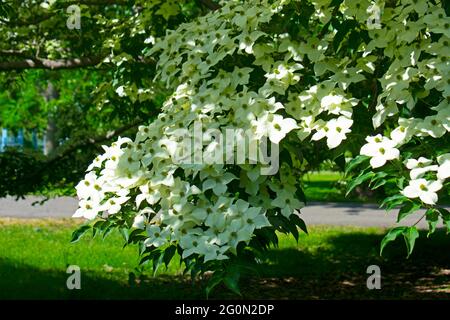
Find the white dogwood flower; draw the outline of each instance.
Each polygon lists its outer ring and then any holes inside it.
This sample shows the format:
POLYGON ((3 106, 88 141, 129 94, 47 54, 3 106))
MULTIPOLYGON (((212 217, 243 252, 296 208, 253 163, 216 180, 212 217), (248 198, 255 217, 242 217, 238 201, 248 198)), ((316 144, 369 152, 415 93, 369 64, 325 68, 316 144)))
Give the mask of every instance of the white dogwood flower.
POLYGON ((378 135, 365 138, 368 143, 363 146, 360 151, 360 154, 365 155, 371 157, 370 162, 372 168, 377 168, 383 166, 387 161, 399 158, 400 154, 399 150, 395 148, 396 143, 390 139, 379 134, 378 135))
POLYGON ((145 217, 143 214, 139 214, 137 215, 136 215, 133 221, 132 227, 135 228, 140 229, 144 229, 145 227, 146 218, 145 217))
POLYGON ((438 179, 443 180, 444 180, 450 177, 450 153, 446 153, 438 157, 437 160, 439 164, 439 166, 437 174, 438 179))
POLYGON ((159 226, 155 225, 148 225, 146 229, 146 230, 148 237, 144 242, 144 245, 148 246, 152 246, 159 247, 167 243, 169 238, 170 234, 169 230, 166 228, 161 229, 159 226))
POLYGON ((340 117, 336 119, 332 119, 327 122, 326 123, 322 122, 323 124, 317 128, 317 132, 313 135, 311 139, 316 141, 321 139, 325 137, 327 138, 327 145, 329 149, 333 149, 340 145, 342 141, 346 139, 346 134, 352 131, 350 129, 354 121, 344 116, 340 116, 340 117))
POLYGON ((79 204, 79 207, 73 216, 75 218, 83 217, 89 220, 92 220, 96 218, 98 214, 101 210, 100 205, 98 202, 91 200, 81 200, 79 204))
POLYGON ((288 217, 296 210, 301 209, 304 205, 305 204, 299 201, 299 200, 295 198, 290 190, 286 190, 282 189, 277 192, 277 196, 271 203, 272 205, 281 209, 282 210, 280 210, 283 215, 283 216, 288 217))
POLYGON ((121 209, 123 204, 131 198, 129 197, 123 196, 121 197, 114 197, 107 200, 105 204, 102 205, 101 210, 104 211, 108 212, 108 214, 114 214, 118 213, 121 209))
POLYGON ((409 141, 414 134, 415 134, 416 130, 415 128, 418 122, 417 119, 412 118, 408 119, 404 118, 401 118, 398 120, 399 126, 392 131, 390 135, 391 139, 398 144, 403 144, 409 141))
POLYGON ((422 121, 424 122, 419 123, 418 127, 419 129, 423 134, 432 136, 434 138, 438 138, 443 136, 447 131, 445 127, 444 126, 445 119, 442 119, 438 116, 428 116, 422 121))
POLYGON ((438 200, 438 196, 436 192, 442 188, 442 183, 439 181, 428 181, 424 179, 419 179, 415 180, 411 180, 409 184, 402 192, 403 195, 409 198, 418 198, 425 203, 430 205, 434 205, 438 200))
POLYGON ((433 161, 423 157, 418 158, 420 159, 408 159, 406 162, 406 167, 411 170, 410 174, 411 180, 415 180, 422 177, 426 172, 433 171, 437 171, 439 166, 435 165, 430 165, 434 162, 433 161))
POLYGON ((261 118, 251 121, 256 128, 256 133, 257 137, 267 136, 273 143, 278 144, 286 135, 288 133, 294 129, 298 128, 297 122, 291 118, 285 118, 282 116, 277 114, 265 113, 261 118))

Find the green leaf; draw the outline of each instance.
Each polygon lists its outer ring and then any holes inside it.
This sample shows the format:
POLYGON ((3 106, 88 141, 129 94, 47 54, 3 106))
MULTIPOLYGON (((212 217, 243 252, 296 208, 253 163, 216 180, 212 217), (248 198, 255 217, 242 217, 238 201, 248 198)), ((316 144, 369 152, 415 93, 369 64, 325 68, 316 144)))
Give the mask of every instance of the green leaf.
POLYGON ((233 292, 241 296, 241 293, 239 287, 240 272, 239 272, 238 268, 232 268, 226 275, 223 280, 224 284, 233 292))
POLYGON ((384 185, 388 182, 386 181, 388 180, 382 179, 380 180, 379 180, 372 186, 372 190, 375 190, 384 185))
POLYGON ((128 243, 129 238, 129 234, 128 229, 124 228, 120 228, 119 230, 125 241, 125 243, 128 243))
POLYGON ((213 275, 209 280, 205 290, 206 294, 206 298, 208 299, 210 294, 214 288, 224 281, 224 276, 222 272, 215 271, 213 275))
POLYGON ((103 225, 107 222, 103 220, 98 220, 100 221, 95 222, 93 226, 92 225, 93 234, 93 238, 94 238, 99 230, 102 230, 103 225))
POLYGON ((384 178, 389 175, 385 172, 377 172, 371 180, 371 184, 372 184, 376 181, 380 179, 384 178))
POLYGON ((73 243, 77 242, 91 227, 90 225, 82 225, 82 226, 75 230, 72 234, 71 241, 69 242, 73 243))
POLYGON ((299 234, 299 233, 296 225, 290 224, 289 225, 289 229, 292 235, 293 235, 297 242, 298 244, 299 234))
POLYGON ((343 1, 344 0, 332 0, 328 7, 331 8, 331 7, 335 7, 340 6, 343 1))
POLYGON ((372 177, 376 174, 372 172, 368 172, 366 173, 362 173, 356 178, 352 180, 349 184, 347 189, 346 196, 348 196, 351 191, 355 188, 360 185, 364 182, 372 178, 372 177))
POLYGON ((159 268, 163 262, 164 256, 164 251, 158 250, 153 252, 152 251, 152 255, 154 253, 152 261, 153 272, 153 276, 156 276, 156 274, 159 268))
POLYGON ((415 242, 418 237, 419 237, 419 233, 416 227, 414 226, 410 227, 407 228, 407 229, 403 231, 403 235, 406 243, 408 253, 407 255, 408 259, 414 248, 415 242))
POLYGON ((409 199, 403 195, 399 194, 393 196, 391 196, 383 200, 379 208, 386 207, 386 210, 390 210, 395 207, 399 205, 404 203, 405 201, 409 201, 409 199))
POLYGON ((427 236, 428 237, 435 232, 437 223, 438 223, 439 217, 439 211, 435 209, 428 209, 426 212, 426 219, 428 223, 429 229, 427 236))
POLYGON ((359 46, 364 40, 363 39, 364 31, 358 31, 355 29, 353 29, 350 33, 348 37, 347 45, 348 49, 352 50, 356 50, 359 46))
POLYGON ((396 183, 398 188, 400 189, 404 189, 404 187, 405 177, 401 177, 401 178, 396 179, 396 183))
POLYGON ((344 153, 342 153, 334 159, 334 161, 339 168, 340 170, 344 171, 346 166, 345 156, 344 153))
POLYGON ((252 241, 256 241, 256 245, 260 245, 263 249, 268 249, 271 243, 274 247, 278 247, 278 238, 274 228, 272 227, 266 227, 258 230, 255 230, 255 235, 257 236, 253 238, 252 241))
POLYGON ((412 213, 416 211, 421 208, 421 205, 411 201, 406 203, 405 203, 399 211, 397 219, 397 223, 399 222, 407 216, 412 213))
POLYGON ((354 20, 346 20, 339 26, 338 30, 333 39, 333 47, 336 53, 340 50, 341 44, 344 39, 349 32, 350 31, 354 29, 357 24, 358 23, 354 20))
POLYGON ((157 256, 160 252, 160 250, 155 247, 146 247, 145 250, 145 252, 141 253, 141 255, 147 253, 148 251, 148 254, 142 257, 139 263, 139 265, 141 265, 153 259, 156 254, 157 256))
POLYGON ((137 229, 131 232, 128 238, 128 244, 135 243, 140 240, 144 240, 146 237, 147 236, 143 235, 144 231, 145 230, 137 229))
POLYGON ((389 243, 393 241, 407 229, 407 227, 397 227, 392 229, 385 235, 385 236, 381 242, 380 255, 381 256, 386 245, 389 243))
POLYGON ((109 225, 103 232, 102 240, 103 239, 104 241, 106 237, 114 230, 115 226, 113 225, 109 225))
POLYGON ((437 212, 438 210, 441 215, 442 215, 443 219, 448 219, 446 220, 450 219, 450 211, 446 210, 448 209, 442 208, 436 208, 437 212))
POLYGON ((450 232, 450 212, 447 210, 443 208, 437 208, 437 209, 441 215, 443 221, 447 228, 447 234, 449 234, 450 232))
POLYGON ((388 181, 385 179, 384 178, 389 175, 388 174, 384 172, 377 172, 374 177, 371 179, 370 184, 371 189, 374 190, 380 187, 386 183, 388 181))
POLYGON ((306 196, 303 190, 300 186, 297 186, 297 189, 295 193, 296 198, 301 201, 305 203, 306 206, 307 202, 306 196))
POLYGON ((370 157, 363 155, 359 155, 353 159, 346 165, 345 174, 346 176, 352 169, 356 168, 359 165, 370 159, 370 157))
POLYGON ((146 255, 140 260, 139 265, 140 265, 144 264, 150 260, 151 256, 150 255, 146 255))
POLYGON ((450 220, 444 220, 444 224, 446 225, 447 229, 446 233, 449 234, 450 232, 450 220))
POLYGON ((269 216, 268 219, 271 224, 277 231, 287 234, 290 232, 290 224, 286 217, 280 214, 279 214, 275 216, 269 216))
POLYGON ((165 251, 163 260, 166 267, 167 268, 176 251, 176 247, 172 245, 173 246, 169 246, 165 251))
POLYGON ((312 6, 309 2, 305 2, 303 1, 301 5, 301 9, 298 22, 305 28, 308 28, 309 26, 309 22, 312 15, 315 11, 314 6, 312 6))
POLYGON ((200 263, 198 259, 195 259, 195 263, 192 265, 191 272, 191 277, 192 281, 196 281, 194 280, 201 274, 202 270, 202 263, 200 263))
POLYGON ((296 214, 292 214, 290 217, 291 222, 295 224, 297 226, 303 231, 307 234, 308 234, 308 232, 306 224, 303 219, 302 219, 296 214))
POLYGON ((93 226, 93 228, 99 229, 103 228, 101 227, 108 221, 102 220, 98 220, 100 221, 95 222, 93 226))
MULTIPOLYGON (((298 242, 299 234, 297 227, 297 226, 285 217, 284 216, 281 216, 277 217, 277 222, 281 230, 280 231, 283 232, 282 230, 285 230, 285 233, 290 233, 293 235, 297 242, 298 242)), ((294 213, 290 216, 292 216, 296 213, 294 213)))

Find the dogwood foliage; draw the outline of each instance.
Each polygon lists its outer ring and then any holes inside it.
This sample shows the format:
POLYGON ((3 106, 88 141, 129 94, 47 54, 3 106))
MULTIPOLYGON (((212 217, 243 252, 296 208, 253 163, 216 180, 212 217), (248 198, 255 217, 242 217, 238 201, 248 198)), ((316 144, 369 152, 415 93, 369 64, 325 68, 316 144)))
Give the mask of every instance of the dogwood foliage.
MULTIPOLYGON (((83 181, 77 186, 81 206, 74 216, 95 220, 94 226, 102 228, 118 227, 132 232, 127 235, 127 241, 141 243, 144 260, 152 260, 154 265, 170 261, 176 249, 188 268, 197 271, 214 270, 223 275, 237 259, 277 242, 276 230, 298 236, 297 227, 306 228, 298 213, 305 203, 300 183, 302 163, 306 161, 298 150, 303 143, 318 143, 325 153, 346 156, 350 190, 365 182, 374 189, 389 185, 395 192, 382 203, 389 209, 401 205, 399 219, 421 208, 427 208, 425 215, 433 231, 440 218, 450 227, 450 213, 439 205, 440 196, 448 195, 450 156, 449 134, 450 126, 450 96, 448 46, 450 34, 448 15, 442 1, 409 0, 385 1, 287 0, 261 1, 224 1, 220 8, 168 32, 165 37, 156 39, 147 54, 158 61, 156 80, 174 92, 166 101, 158 118, 147 126, 142 126, 134 139, 120 138, 95 159, 83 181), (257 145, 266 138, 279 149, 280 169, 269 175, 260 174, 265 164, 247 157, 247 163, 237 164, 228 161, 238 150, 226 150, 212 131, 227 128, 252 132, 247 145, 257 145), (192 139, 199 139, 193 134, 195 123, 201 123, 201 160, 194 163, 176 161, 177 152, 183 150, 192 156, 196 151, 186 147, 180 128, 192 139), (218 154, 222 157, 222 165, 209 160, 218 154)), ((417 232, 413 226, 392 229, 382 246, 402 233, 413 247, 417 232)))

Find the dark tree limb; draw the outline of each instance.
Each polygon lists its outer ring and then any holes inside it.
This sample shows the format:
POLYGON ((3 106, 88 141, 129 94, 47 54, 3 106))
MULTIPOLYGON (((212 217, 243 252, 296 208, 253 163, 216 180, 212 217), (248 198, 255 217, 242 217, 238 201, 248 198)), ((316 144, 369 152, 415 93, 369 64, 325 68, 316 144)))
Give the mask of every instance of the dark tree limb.
POLYGON ((0 49, 0 56, 15 56, 26 57, 30 57, 30 56, 27 52, 23 50, 5 49, 0 49))
MULTIPOLYGON (((31 58, 15 61, 0 61, 0 71, 10 71, 12 70, 19 71, 27 69, 48 69, 52 70, 67 69, 72 69, 89 67, 98 65, 105 57, 97 56, 99 57, 91 57, 67 59, 53 60, 38 58, 31 58)), ((137 56, 135 62, 137 63, 149 65, 157 63, 153 57, 137 56)), ((0 50, 0 58, 2 55, 9 56, 13 56, 17 57, 21 55, 26 57, 26 53, 21 51, 5 50, 0 50)))
POLYGON ((72 69, 76 68, 94 66, 98 64, 103 60, 99 57, 86 57, 84 58, 78 58, 68 59, 54 60, 35 58, 31 59, 27 59, 16 61, 12 61, 0 62, 0 71, 4 71, 30 69, 49 69, 53 70, 60 69, 72 69))
POLYGON ((81 148, 91 145, 96 145, 102 143, 107 142, 125 132, 142 124, 143 124, 143 120, 134 120, 133 122, 122 127, 108 132, 104 135, 91 138, 87 138, 83 140, 73 144, 66 146, 63 145, 59 148, 60 150, 57 149, 52 157, 50 157, 46 163, 47 165, 59 160, 81 148))
POLYGON ((217 10, 221 8, 221 6, 215 2, 211 0, 198 0, 199 4, 200 3, 207 8, 213 11, 217 10))
POLYGON ((54 16, 56 15, 54 14, 45 14, 47 15, 36 16, 29 20, 12 20, 12 21, 4 19, 5 18, 0 18, 0 25, 1 27, 1 23, 5 24, 10 27, 21 27, 33 25, 36 25, 48 20, 54 16))
POLYGON ((65 4, 70 5, 89 5, 93 6, 98 5, 122 5, 120 6, 128 5, 132 5, 129 0, 71 0, 73 1, 69 1, 65 2, 65 4))

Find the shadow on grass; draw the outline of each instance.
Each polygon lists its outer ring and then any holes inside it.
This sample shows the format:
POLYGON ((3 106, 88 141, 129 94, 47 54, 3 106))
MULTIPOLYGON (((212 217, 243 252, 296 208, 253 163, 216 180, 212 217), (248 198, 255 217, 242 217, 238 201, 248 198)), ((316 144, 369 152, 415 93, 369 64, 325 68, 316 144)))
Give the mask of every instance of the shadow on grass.
POLYGON ((264 290, 260 298, 314 299, 450 299, 450 237, 442 230, 438 230, 430 239, 426 239, 426 232, 421 232, 413 253, 410 258, 406 260, 406 249, 403 239, 399 239, 386 247, 383 257, 379 257, 379 247, 383 236, 381 235, 354 232, 327 238, 327 245, 322 248, 318 247, 313 253, 304 250, 297 250, 293 248, 270 251, 264 265, 259 268, 260 280, 253 278, 246 281, 244 288, 252 288, 249 292, 253 298, 258 298, 257 291, 264 290), (381 270, 381 290, 367 290, 367 278, 371 275, 366 272, 369 265, 378 265, 381 270))
POLYGON ((81 270, 81 290, 71 290, 67 289, 66 281, 70 274, 65 273, 65 270, 42 270, 22 264, 16 264, 4 259, 0 259, 0 299, 182 299, 188 297, 202 299, 201 293, 191 284, 192 282, 180 276, 171 276, 163 275, 153 278, 148 278, 141 286, 135 281, 129 283, 127 274, 123 273, 119 275, 110 273, 106 274, 81 270))
MULTIPOLYGON (((243 299, 441 299, 450 299, 450 238, 440 229, 430 240, 426 238, 426 233, 422 232, 413 254, 409 259, 405 258, 406 249, 400 239, 386 248, 385 257, 379 257, 378 253, 381 235, 354 232, 326 238, 326 244, 312 249, 308 247, 302 248, 275 249, 268 252, 265 261, 257 267, 257 271, 254 275, 245 277, 241 282, 243 299), (368 290, 366 286, 367 276, 366 270, 369 265, 377 265, 381 268, 382 290, 368 290)), ((19 263, 0 258, 0 299, 201 299, 205 297, 198 282, 194 286, 189 279, 178 276, 166 276, 148 277, 137 283, 127 284, 128 277, 126 273, 107 274, 96 272, 82 271, 82 290, 68 290, 66 286, 67 275, 64 270, 41 270, 19 263)), ((229 299, 238 298, 220 286, 212 295, 211 299, 229 299)))

